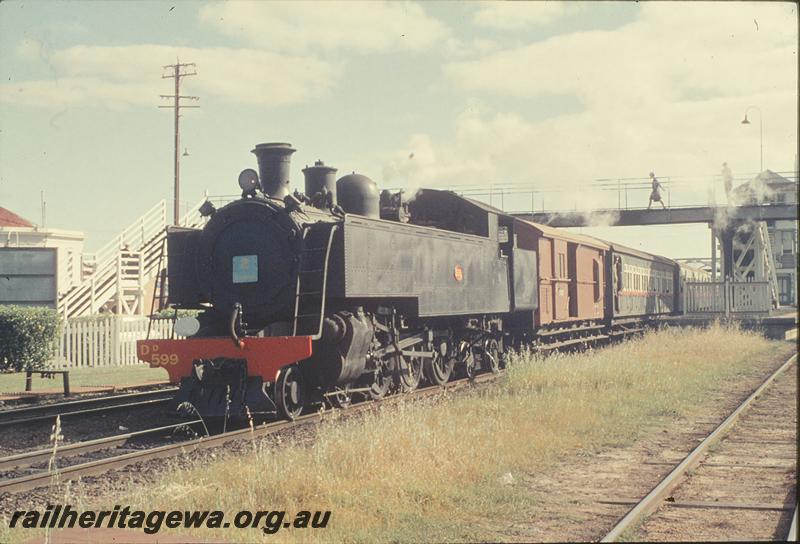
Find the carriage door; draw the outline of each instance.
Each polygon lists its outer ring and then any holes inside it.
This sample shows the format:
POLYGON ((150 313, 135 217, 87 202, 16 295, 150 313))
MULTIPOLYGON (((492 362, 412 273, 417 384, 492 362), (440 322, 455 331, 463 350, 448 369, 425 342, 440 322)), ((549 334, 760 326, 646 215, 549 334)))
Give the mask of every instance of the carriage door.
POLYGON ((579 276, 577 268, 578 264, 578 244, 572 243, 568 243, 567 260, 568 265, 567 272, 569 283, 568 294, 569 292, 569 318, 577 318, 579 315, 579 286, 578 284, 579 276))
POLYGON ((566 241, 558 239, 553 239, 554 253, 554 317, 556 321, 561 321, 569 319, 570 313, 570 286, 569 273, 568 246, 566 241))

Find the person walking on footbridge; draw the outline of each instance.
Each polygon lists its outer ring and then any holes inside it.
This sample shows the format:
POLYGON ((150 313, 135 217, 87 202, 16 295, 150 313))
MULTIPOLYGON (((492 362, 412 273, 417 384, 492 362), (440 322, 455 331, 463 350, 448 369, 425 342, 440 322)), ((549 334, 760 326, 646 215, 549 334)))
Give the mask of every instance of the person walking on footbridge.
POLYGON ((652 202, 657 202, 661 203, 663 209, 667 209, 662 199, 661 193, 660 191, 663 187, 655 176, 654 172, 650 172, 649 176, 650 176, 652 184, 652 189, 650 194, 648 206, 647 210, 651 209, 652 202))

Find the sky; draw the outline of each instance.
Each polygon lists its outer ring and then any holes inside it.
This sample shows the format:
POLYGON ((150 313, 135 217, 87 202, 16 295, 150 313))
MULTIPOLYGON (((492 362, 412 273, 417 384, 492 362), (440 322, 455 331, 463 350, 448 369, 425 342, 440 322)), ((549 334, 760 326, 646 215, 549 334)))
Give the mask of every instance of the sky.
MULTIPOLYGON (((199 96, 198 108, 182 112, 181 198, 184 210, 209 194, 236 194, 238 173, 257 164, 250 150, 261 142, 290 142, 297 149, 292 162, 293 187, 302 188, 302 168, 320 158, 343 174, 356 171, 374 179, 381 188, 485 188, 511 185, 533 193, 536 209, 589 209, 621 202, 616 193, 599 191, 597 179, 646 179, 650 170, 669 183, 671 204, 698 203, 720 187, 721 162, 727 162, 738 179, 759 172, 761 142, 764 168, 784 172, 796 170, 798 113, 797 5, 777 2, 302 2, 100 1, 8 0, 0 3, 0 205, 37 223, 41 221, 40 193, 45 191, 48 227, 85 231, 88 250, 97 249, 161 199, 172 200, 173 115, 159 95, 173 92, 163 67, 176 61, 196 63, 197 75, 183 79, 182 94, 199 96), (740 124, 746 112, 752 124, 740 124)), ((583 228, 587 233, 671 257, 704 257, 711 252, 707 226, 583 228)), ((501 199, 506 209, 525 209, 531 196, 518 193, 501 199)), ((629 193, 630 206, 645 206, 648 193, 643 189, 629 193)))

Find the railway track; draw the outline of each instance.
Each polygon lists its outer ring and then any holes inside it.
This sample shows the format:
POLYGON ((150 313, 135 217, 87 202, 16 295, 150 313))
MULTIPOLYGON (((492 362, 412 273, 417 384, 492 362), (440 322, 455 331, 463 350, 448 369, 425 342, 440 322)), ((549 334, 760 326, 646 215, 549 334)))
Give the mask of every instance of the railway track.
MULTIPOLYGON (((279 421, 204 437, 156 447, 125 452, 98 459, 50 470, 42 469, 31 474, 0 480, 0 494, 22 492, 56 483, 101 474, 145 461, 171 457, 196 451, 218 447, 237 440, 257 438, 318 422, 327 416, 330 411, 304 415, 292 421, 279 421)), ((487 373, 476 376, 473 380, 463 379, 451 382, 444 386, 430 386, 418 389, 411 393, 390 396, 380 401, 364 401, 347 408, 344 413, 348 416, 372 409, 378 405, 384 405, 410 398, 417 399, 492 381, 502 374, 487 373)), ((163 427, 63 446, 57 452, 68 457, 123 447, 134 438, 169 432, 182 425, 201 423, 196 421, 163 427)), ((53 456, 52 448, 0 458, 0 471, 29 467, 46 462, 53 456)))
POLYGON ((186 422, 138 431, 76 443, 61 445, 55 450, 51 447, 22 453, 0 458, 0 473, 8 473, 14 471, 29 471, 35 473, 18 477, 14 479, 21 483, 26 481, 35 482, 42 481, 42 472, 46 473, 47 469, 36 470, 31 468, 48 463, 52 460, 60 463, 79 457, 98 452, 129 448, 135 445, 138 439, 155 438, 172 433, 184 428, 200 427, 202 423, 200 420, 186 422))
MULTIPOLYGON (((774 529, 794 510, 794 519, 791 529, 796 540, 797 496, 789 505, 796 476, 797 437, 796 388, 797 354, 793 356, 772 374, 640 501, 631 501, 632 507, 601 541, 612 542, 620 540, 761 540, 777 536, 763 532, 774 529)), ((788 533, 776 537, 793 540, 788 533)))
POLYGON ((0 428, 33 423, 50 420, 59 415, 62 419, 70 417, 96 414, 160 404, 169 401, 178 389, 174 387, 153 391, 149 391, 97 397, 65 402, 44 404, 4 410, 0 411, 0 428))

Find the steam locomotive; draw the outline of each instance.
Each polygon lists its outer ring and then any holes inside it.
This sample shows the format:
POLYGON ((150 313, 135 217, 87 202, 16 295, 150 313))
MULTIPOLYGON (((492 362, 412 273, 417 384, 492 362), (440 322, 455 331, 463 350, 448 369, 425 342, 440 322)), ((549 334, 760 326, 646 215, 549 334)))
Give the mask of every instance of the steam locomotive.
POLYGON ((403 193, 380 192, 374 180, 354 172, 336 180, 336 169, 319 162, 304 169, 305 192, 289 190, 291 144, 269 143, 254 146, 259 170, 246 169, 239 175, 241 198, 217 209, 208 201, 200 212, 209 218, 203 229, 170 228, 167 235, 169 302, 177 308, 201 310, 197 317, 178 318, 174 329, 182 338, 138 341, 138 354, 141 360, 166 368, 173 383, 181 384, 175 405, 188 406, 204 417, 273 414, 293 420, 306 408, 323 403, 345 406, 357 395, 378 399, 394 391, 412 391, 422 382, 444 385, 456 371, 469 377, 480 371, 498 372, 508 346, 524 343, 565 345, 609 338, 636 329, 642 321, 679 312, 682 270, 674 261, 603 241, 524 221, 483 203, 443 190, 421 189, 408 201, 403 193))

